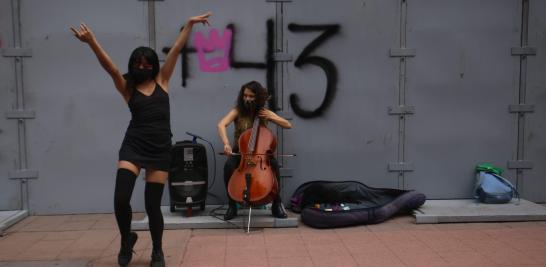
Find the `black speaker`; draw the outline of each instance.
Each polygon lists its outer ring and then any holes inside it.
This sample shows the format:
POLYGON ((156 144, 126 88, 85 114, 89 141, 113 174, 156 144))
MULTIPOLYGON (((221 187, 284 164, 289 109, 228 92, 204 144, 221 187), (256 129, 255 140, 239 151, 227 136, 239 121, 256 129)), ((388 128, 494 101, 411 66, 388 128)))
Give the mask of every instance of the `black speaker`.
POLYGON ((170 198, 170 208, 171 212, 175 212, 177 208, 186 208, 190 216, 191 210, 193 206, 199 206, 201 210, 205 210, 205 205, 207 193, 208 181, 208 170, 206 150, 202 144, 189 141, 176 142, 171 151, 171 166, 168 179, 170 198))

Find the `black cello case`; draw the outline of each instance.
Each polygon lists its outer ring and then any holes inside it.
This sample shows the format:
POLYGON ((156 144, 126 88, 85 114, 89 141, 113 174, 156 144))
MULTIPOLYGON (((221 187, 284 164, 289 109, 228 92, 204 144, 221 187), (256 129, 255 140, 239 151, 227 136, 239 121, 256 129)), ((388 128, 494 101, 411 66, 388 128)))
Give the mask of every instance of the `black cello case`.
POLYGON ((202 144, 186 140, 177 142, 171 149, 171 166, 168 179, 170 198, 170 211, 175 212, 177 208, 186 208, 189 216, 193 206, 199 206, 201 210, 205 210, 205 206, 208 184, 208 170, 206 150, 202 144))

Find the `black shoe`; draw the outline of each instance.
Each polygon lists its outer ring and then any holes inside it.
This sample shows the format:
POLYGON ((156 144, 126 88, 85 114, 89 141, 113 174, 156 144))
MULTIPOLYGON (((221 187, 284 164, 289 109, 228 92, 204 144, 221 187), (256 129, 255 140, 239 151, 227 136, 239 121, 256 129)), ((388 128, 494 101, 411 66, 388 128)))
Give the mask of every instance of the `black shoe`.
POLYGON ((163 250, 155 250, 155 248, 152 252, 151 258, 150 267, 165 267, 165 264, 164 255, 162 251, 163 250))
POLYGON ((132 258, 133 250, 133 248, 138 238, 138 236, 135 232, 131 232, 129 237, 128 240, 122 241, 120 250, 118 254, 118 263, 120 266, 124 266, 128 265, 132 258))
POLYGON ((273 202, 271 210, 272 210, 272 214, 274 217, 282 219, 287 218, 287 214, 281 201, 279 200, 273 202))
POLYGON ((225 221, 230 220, 237 216, 237 208, 235 203, 231 202, 230 202, 228 206, 228 208, 225 214, 224 215, 224 219, 225 221))

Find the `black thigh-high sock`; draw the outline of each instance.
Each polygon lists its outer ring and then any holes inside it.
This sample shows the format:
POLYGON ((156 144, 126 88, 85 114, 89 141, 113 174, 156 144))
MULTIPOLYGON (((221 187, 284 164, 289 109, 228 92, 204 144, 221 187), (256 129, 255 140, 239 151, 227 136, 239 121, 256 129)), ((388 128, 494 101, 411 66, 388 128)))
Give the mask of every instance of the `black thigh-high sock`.
POLYGON ((130 227, 132 216, 132 211, 130 203, 131 196, 134 188, 137 176, 131 170, 121 168, 117 170, 116 181, 114 196, 114 205, 115 215, 121 236, 122 240, 128 240, 130 233, 130 227))
POLYGON ((164 184, 158 183, 147 182, 145 186, 145 205, 146 211, 148 215, 149 221, 149 227, 153 243, 153 250, 161 250, 162 246, 162 236, 164 227, 164 223, 162 213, 160 209, 161 202, 164 184))

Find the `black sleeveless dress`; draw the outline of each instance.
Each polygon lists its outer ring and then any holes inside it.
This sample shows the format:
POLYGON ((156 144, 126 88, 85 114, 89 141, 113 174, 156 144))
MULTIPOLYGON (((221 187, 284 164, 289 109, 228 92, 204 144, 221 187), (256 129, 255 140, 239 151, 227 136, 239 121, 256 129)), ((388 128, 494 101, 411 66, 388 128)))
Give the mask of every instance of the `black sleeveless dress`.
POLYGON ((171 139, 172 135, 170 125, 170 111, 169 96, 157 83, 151 95, 147 96, 134 88, 128 103, 132 117, 119 152, 119 160, 128 161, 140 167, 166 171, 168 171, 170 166, 170 159, 171 139))

